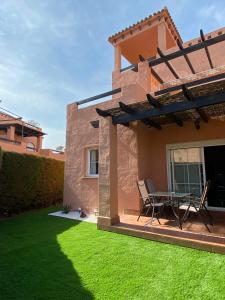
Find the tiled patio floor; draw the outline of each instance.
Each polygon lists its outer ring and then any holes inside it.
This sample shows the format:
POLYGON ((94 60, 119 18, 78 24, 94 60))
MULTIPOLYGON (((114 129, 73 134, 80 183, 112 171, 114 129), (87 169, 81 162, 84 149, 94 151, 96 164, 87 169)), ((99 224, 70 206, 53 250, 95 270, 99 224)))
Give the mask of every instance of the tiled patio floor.
MULTIPOLYGON (((213 219, 213 226, 209 225, 208 226, 211 232, 209 233, 204 224, 195 216, 191 216, 183 225, 183 231, 187 231, 189 232, 205 234, 215 236, 225 237, 225 213, 219 213, 211 212, 213 219)), ((176 221, 169 215, 170 220, 164 218, 160 220, 161 226, 155 218, 151 226, 150 221, 150 217, 141 216, 138 222, 137 220, 137 216, 131 215, 120 215, 120 222, 123 224, 128 224, 132 227, 141 228, 146 230, 150 230, 156 228, 162 229, 166 229, 180 232, 181 230, 178 225, 176 221), (148 225, 145 226, 146 222, 148 225)))
POLYGON ((177 221, 173 220, 171 216, 167 219, 163 218, 159 219, 161 224, 155 219, 152 225, 151 224, 145 225, 151 218, 142 216, 137 222, 137 215, 120 215, 120 223, 110 226, 99 226, 100 229, 107 230, 137 237, 168 243, 204 250, 225 254, 225 212, 211 212, 214 219, 214 226, 209 225, 211 232, 208 232, 205 226, 200 222, 196 216, 192 216, 183 226, 183 231, 178 226, 177 221))

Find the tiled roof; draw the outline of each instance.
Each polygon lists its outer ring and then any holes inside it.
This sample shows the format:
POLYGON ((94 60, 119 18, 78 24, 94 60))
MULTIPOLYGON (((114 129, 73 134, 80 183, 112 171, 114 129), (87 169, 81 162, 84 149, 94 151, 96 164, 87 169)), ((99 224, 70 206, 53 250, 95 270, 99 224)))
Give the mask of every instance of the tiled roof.
POLYGON ((116 33, 108 38, 109 42, 113 42, 113 40, 117 38, 122 34, 123 34, 136 27, 141 25, 146 22, 156 18, 157 17, 161 16, 164 14, 168 17, 171 23, 173 28, 176 33, 178 38, 182 41, 181 37, 171 16, 166 6, 162 10, 154 13, 132 25, 116 33))

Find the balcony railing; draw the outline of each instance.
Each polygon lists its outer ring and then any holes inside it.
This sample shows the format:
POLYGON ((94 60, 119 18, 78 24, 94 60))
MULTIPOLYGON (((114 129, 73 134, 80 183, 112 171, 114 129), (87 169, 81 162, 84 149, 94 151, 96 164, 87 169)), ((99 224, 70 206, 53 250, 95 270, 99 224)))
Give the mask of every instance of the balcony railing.
POLYGON ((0 141, 1 141, 12 144, 17 145, 21 145, 21 142, 15 140, 11 140, 7 138, 1 137, 0 136, 0 141))

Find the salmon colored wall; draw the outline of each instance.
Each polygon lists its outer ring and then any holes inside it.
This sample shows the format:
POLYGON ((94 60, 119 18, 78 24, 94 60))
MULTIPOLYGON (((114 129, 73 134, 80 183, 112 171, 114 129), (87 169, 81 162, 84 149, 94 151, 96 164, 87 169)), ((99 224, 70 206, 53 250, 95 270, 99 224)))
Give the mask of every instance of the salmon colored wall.
POLYGON ((166 45, 167 49, 169 49, 175 46, 176 46, 176 45, 173 38, 172 38, 170 33, 168 29, 166 29, 166 45))
MULTIPOLYGON (((146 127, 140 123, 135 123, 129 128, 119 125, 118 126, 118 203, 119 213, 123 213, 126 210, 139 210, 139 197, 136 182, 137 178, 151 178, 157 190, 167 190, 168 186, 167 174, 166 145, 169 144, 191 142, 203 140, 220 139, 225 138, 225 121, 210 120, 208 124, 202 123, 200 130, 196 130, 192 122, 185 123, 183 128, 173 125, 166 126, 161 130, 146 127)), ((86 148, 98 145, 99 129, 95 129, 91 127, 90 122, 98 117, 95 111, 95 106, 84 109, 77 110, 76 106, 73 104, 68 107, 68 123, 70 127, 67 132, 67 156, 65 174, 64 203, 71 205, 74 210, 80 207, 90 211, 98 207, 98 178, 86 178, 86 148)), ((98 105, 97 107, 108 106, 109 103, 98 105)))
POLYGON ((166 144, 172 144, 199 141, 204 140, 225 139, 225 122, 217 120, 210 120, 208 124, 202 122, 200 130, 196 130, 192 122, 185 123, 184 127, 180 127, 173 125, 168 126, 164 127, 161 131, 154 129, 147 129, 142 126, 139 126, 138 131, 138 148, 139 170, 139 178, 151 178, 157 190, 167 190, 168 186, 167 173, 166 150, 166 144))
MULTIPOLYGON (((93 128, 89 122, 100 119, 96 112, 96 107, 103 109, 118 107, 118 101, 122 101, 125 103, 130 103, 136 101, 143 101, 146 96, 144 89, 136 85, 130 85, 129 88, 125 87, 119 97, 107 102, 81 109, 78 109, 76 104, 67 105, 67 124, 66 147, 65 177, 64 186, 64 203, 71 205, 73 209, 82 208, 92 212, 94 208, 98 208, 98 178, 90 178, 86 176, 86 165, 87 157, 85 153, 87 148, 99 145, 99 129, 93 128)), ((136 181, 138 169, 137 162, 137 146, 136 135, 133 129, 118 125, 118 195, 124 204, 119 204, 120 212, 129 202, 132 208, 132 203, 136 205, 135 200, 137 196, 136 185, 136 181)))
POLYGON ((154 26, 154 27, 148 29, 136 35, 131 38, 124 41, 120 43, 121 51, 124 57, 131 63, 138 63, 139 59, 138 54, 142 54, 145 58, 149 58, 155 56, 157 51, 158 39, 158 26, 154 26))
POLYGON ((88 146, 91 147, 98 145, 98 141, 99 129, 93 128, 89 122, 97 119, 97 115, 93 107, 85 109, 78 110, 76 104, 68 105, 67 116, 67 136, 66 151, 65 176, 64 199, 64 203, 70 205, 76 209, 80 207, 87 210, 92 210, 98 207, 97 201, 98 197, 98 178, 88 178, 86 172, 86 150, 88 146))
POLYGON ((4 130, 0 130, 0 136, 7 136, 7 132, 4 130))
POLYGON ((119 213, 123 213, 125 208, 130 208, 128 209, 134 210, 138 209, 137 204, 138 193, 136 185, 136 181, 138 177, 138 150, 136 126, 130 126, 130 129, 123 126, 118 126, 118 207, 119 213))

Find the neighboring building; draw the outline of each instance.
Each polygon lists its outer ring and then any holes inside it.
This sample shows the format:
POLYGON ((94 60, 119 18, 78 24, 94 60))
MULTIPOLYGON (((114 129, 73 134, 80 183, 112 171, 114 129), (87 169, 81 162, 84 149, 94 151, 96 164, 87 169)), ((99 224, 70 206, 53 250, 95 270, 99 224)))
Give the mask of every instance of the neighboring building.
POLYGON ((3 150, 36 155, 48 157, 60 160, 64 160, 64 153, 56 151, 49 149, 42 149, 42 143, 44 135, 46 135, 42 130, 42 129, 34 125, 24 121, 22 118, 12 114, 10 114, 2 109, 0 112, 0 146, 3 150))
MULTIPOLYGON (((157 190, 189 191, 200 194, 207 178, 214 178, 214 186, 223 186, 225 191, 225 59, 224 51, 225 41, 225 27, 204 35, 202 31, 199 37, 184 43, 167 9, 160 11, 110 37, 109 41, 115 49, 115 66, 112 76, 112 91, 67 106, 67 133, 64 196, 64 203, 71 205, 73 209, 82 208, 90 212, 99 209, 98 227, 110 226, 119 221, 119 215, 137 213, 140 208, 140 203, 136 180, 144 178, 152 178, 157 190), (82 104, 87 103, 112 94, 112 99, 82 109, 82 104), (124 68, 120 65, 123 57, 132 65, 124 68)), ((207 203, 210 209, 225 210, 225 201, 221 194, 214 193, 207 203)))

